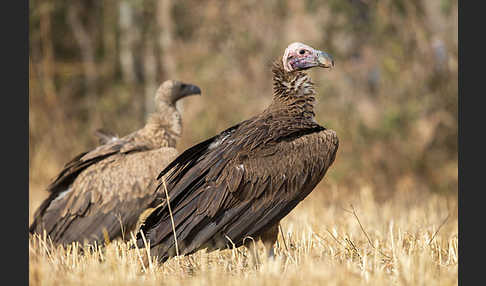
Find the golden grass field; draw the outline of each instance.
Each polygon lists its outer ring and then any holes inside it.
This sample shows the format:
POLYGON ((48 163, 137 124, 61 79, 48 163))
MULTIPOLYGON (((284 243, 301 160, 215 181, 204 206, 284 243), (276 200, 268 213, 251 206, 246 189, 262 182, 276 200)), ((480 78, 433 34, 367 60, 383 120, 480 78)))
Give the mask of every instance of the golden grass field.
MULTIPOLYGON (((387 199, 379 201, 373 195, 374 191, 366 186, 356 190, 340 190, 338 186, 330 186, 324 181, 282 221, 278 242, 275 247, 275 259, 267 259, 263 245, 259 242, 256 262, 247 248, 243 247, 207 253, 204 249, 190 256, 173 258, 160 265, 154 257, 146 259, 146 249, 129 249, 131 242, 112 241, 107 247, 75 245, 65 248, 52 248, 45 238, 32 236, 29 240, 29 273, 30 285, 249 285, 458 285, 458 230, 457 197, 440 195, 429 192, 421 193, 411 190, 396 192, 387 199)), ((38 205, 41 201, 31 201, 31 208, 38 205)))

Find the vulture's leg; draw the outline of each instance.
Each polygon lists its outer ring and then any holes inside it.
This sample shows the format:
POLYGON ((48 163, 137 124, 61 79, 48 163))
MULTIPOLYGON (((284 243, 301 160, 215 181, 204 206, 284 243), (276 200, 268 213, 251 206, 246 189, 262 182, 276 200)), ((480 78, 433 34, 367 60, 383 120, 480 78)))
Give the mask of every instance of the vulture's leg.
POLYGON ((264 245, 269 258, 274 258, 275 254, 274 253, 274 245, 277 240, 278 234, 278 230, 279 222, 278 222, 270 228, 261 235, 261 239, 264 245))

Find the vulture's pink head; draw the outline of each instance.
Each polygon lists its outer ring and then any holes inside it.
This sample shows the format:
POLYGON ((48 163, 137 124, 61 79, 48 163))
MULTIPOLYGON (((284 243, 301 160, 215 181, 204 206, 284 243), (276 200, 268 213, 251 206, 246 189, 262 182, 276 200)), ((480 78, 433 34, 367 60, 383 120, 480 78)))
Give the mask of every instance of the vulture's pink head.
POLYGON ((316 67, 330 68, 334 66, 334 61, 330 55, 325 52, 315 49, 309 46, 299 42, 294 42, 289 45, 286 49, 282 59, 283 65, 285 71, 290 72, 309 69, 309 68, 316 67))

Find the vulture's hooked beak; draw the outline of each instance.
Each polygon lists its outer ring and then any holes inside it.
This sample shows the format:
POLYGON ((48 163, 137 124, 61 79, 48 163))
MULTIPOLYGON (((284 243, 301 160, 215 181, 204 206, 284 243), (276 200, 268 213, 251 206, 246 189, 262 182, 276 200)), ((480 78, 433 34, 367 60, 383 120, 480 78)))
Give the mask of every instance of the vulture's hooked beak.
POLYGON ((327 53, 322 51, 317 51, 318 55, 317 61, 319 66, 325 68, 333 68, 334 66, 334 61, 332 57, 327 53))
POLYGON ((180 97, 178 98, 181 98, 192 95, 201 95, 201 90, 198 86, 190 84, 182 84, 181 87, 180 93, 180 97))

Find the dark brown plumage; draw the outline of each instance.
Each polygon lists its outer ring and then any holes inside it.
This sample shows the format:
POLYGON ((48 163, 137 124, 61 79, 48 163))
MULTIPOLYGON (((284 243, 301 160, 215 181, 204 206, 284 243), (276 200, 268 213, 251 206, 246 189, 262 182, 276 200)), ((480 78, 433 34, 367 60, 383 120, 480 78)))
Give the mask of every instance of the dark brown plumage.
MULTIPOLYGON (((285 216, 314 189, 334 161, 338 146, 336 133, 321 126, 315 121, 313 107, 315 99, 313 85, 309 77, 303 70, 316 66, 327 67, 333 66, 332 58, 327 54, 300 43, 293 43, 287 48, 282 60, 277 60, 273 67, 274 94, 272 103, 261 113, 228 129, 217 135, 188 149, 180 155, 159 174, 160 205, 147 218, 140 228, 152 246, 152 253, 162 261, 176 254, 174 235, 168 206, 165 200, 163 178, 168 189, 179 253, 185 255, 206 247, 210 250, 244 244, 245 237, 261 238, 267 247, 273 245, 277 237, 278 222, 285 216)), ((140 231, 137 235, 137 243, 140 248, 144 246, 140 231)))
POLYGON ((146 125, 141 129, 121 138, 109 135, 102 137, 103 144, 88 152, 80 154, 66 164, 55 180, 48 186, 49 196, 36 211, 33 222, 30 227, 30 233, 41 233, 46 232, 55 243, 67 244, 76 241, 100 242, 107 238, 111 240, 123 236, 127 236, 129 230, 133 230, 141 213, 146 209, 151 207, 155 197, 155 186, 150 187, 160 170, 177 156, 176 141, 181 135, 181 117, 175 106, 176 101, 186 96, 201 93, 200 87, 170 80, 163 83, 157 91, 155 97, 156 111, 150 116, 146 125))

